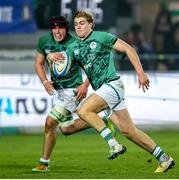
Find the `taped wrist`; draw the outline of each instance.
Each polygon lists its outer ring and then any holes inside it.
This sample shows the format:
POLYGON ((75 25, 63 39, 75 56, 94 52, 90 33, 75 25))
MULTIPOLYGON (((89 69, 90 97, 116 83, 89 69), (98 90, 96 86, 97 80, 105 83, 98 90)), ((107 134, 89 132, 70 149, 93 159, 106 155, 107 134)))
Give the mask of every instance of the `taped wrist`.
POLYGON ((42 81, 43 86, 44 85, 48 82, 47 78, 46 80, 42 81))

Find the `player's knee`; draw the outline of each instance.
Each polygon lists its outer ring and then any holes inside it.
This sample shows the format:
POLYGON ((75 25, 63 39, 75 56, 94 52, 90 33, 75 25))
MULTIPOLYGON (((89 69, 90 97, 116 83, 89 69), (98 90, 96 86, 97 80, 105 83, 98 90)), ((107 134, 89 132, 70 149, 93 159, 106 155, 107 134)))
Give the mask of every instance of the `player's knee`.
POLYGON ((79 108, 77 111, 78 116, 83 119, 85 119, 85 118, 88 113, 88 111, 84 108, 79 108))
POLYGON ((125 129, 121 129, 121 133, 126 137, 129 139, 132 139, 134 137, 136 129, 135 131, 135 128, 127 128, 125 129))
POLYGON ((45 128, 45 132, 47 132, 55 130, 58 124, 57 121, 53 120, 52 118, 48 116, 46 119, 45 128))
POLYGON ((130 136, 130 132, 123 130, 120 132, 126 137, 130 139, 131 135, 130 136))

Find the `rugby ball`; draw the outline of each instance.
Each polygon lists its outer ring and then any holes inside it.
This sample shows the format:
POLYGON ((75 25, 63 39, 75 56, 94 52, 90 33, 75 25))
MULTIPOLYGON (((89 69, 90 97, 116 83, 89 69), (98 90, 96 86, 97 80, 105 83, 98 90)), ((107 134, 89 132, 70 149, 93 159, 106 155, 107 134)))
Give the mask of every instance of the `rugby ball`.
POLYGON ((62 53, 64 57, 64 60, 59 61, 55 63, 53 61, 52 65, 52 69, 54 74, 56 78, 64 77, 68 72, 71 66, 71 59, 68 53, 69 52, 63 51, 59 52, 62 53))

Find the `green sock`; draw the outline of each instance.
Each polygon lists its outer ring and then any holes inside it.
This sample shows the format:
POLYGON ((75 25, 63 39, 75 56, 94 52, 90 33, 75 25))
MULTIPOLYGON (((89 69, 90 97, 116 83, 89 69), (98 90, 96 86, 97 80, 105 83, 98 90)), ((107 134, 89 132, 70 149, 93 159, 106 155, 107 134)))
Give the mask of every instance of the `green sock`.
POLYGON ((116 145, 119 144, 115 138, 114 139, 113 134, 109 128, 106 127, 102 129, 99 133, 103 138, 109 145, 111 147, 116 145))
POLYGON ((155 158, 161 162, 163 162, 168 161, 169 157, 159 146, 156 146, 152 154, 153 154, 155 158))
POLYGON ((47 166, 49 165, 50 160, 46 160, 42 158, 40 158, 39 163, 44 165, 47 166))
POLYGON ((106 127, 104 127, 99 133, 106 142, 108 142, 113 136, 113 135, 110 129, 106 127))

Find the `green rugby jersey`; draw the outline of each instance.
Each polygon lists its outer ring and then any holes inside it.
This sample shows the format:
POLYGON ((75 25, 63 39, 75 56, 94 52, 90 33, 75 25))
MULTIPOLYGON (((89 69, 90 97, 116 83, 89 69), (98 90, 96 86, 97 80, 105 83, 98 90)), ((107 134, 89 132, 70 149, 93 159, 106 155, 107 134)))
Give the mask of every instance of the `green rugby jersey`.
MULTIPOLYGON (((48 65, 50 69, 51 79, 54 83, 53 85, 55 89, 68 88, 77 88, 78 86, 82 84, 82 74, 81 69, 76 61, 72 60, 71 68, 70 69, 66 76, 60 78, 56 78, 53 72, 52 67, 52 61, 50 61, 46 59, 48 65)), ((76 38, 69 34, 65 40, 59 43, 60 42, 56 42, 51 32, 46 35, 42 36, 39 40, 36 50, 40 53, 46 57, 48 54, 49 53, 54 52, 58 52, 66 50, 68 46, 76 40, 76 38)))
POLYGON ((69 50, 71 54, 71 55, 79 64, 84 70, 94 90, 98 89, 101 85, 108 82, 112 80, 115 80, 120 78, 117 74, 114 63, 113 58, 112 48, 117 39, 118 38, 111 34, 110 33, 104 32, 93 31, 85 40, 81 40, 79 39, 69 46, 69 50))

